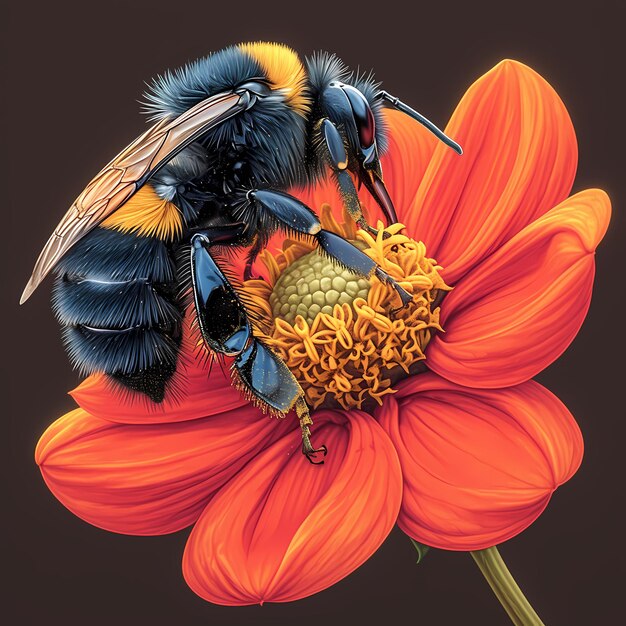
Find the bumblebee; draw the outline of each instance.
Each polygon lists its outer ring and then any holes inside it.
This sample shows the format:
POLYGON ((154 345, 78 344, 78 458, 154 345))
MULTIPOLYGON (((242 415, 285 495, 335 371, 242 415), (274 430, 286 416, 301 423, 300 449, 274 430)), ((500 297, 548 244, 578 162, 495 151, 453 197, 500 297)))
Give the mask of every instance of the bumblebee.
POLYGON ((84 374, 102 372, 121 385, 160 402, 175 371, 180 348, 185 301, 179 296, 188 284, 201 337, 211 353, 233 357, 232 371, 240 384, 259 404, 282 415, 295 408, 302 428, 303 452, 312 463, 326 455, 326 447, 314 448, 310 440, 311 421, 301 388, 280 358, 253 334, 250 317, 221 260, 219 250, 235 247, 249 247, 243 279, 250 279, 254 260, 276 230, 314 239, 323 252, 356 274, 376 277, 395 289, 404 305, 412 296, 359 249, 337 235, 322 228, 316 212, 288 193, 288 189, 308 186, 329 175, 337 182, 346 210, 361 228, 374 231, 363 215, 355 183, 362 184, 380 206, 389 224, 397 221, 394 205, 385 187, 379 157, 386 145, 382 107, 393 107, 416 119, 459 154, 462 149, 428 120, 384 90, 370 77, 351 72, 336 56, 323 53, 301 60, 293 50, 281 44, 257 42, 231 46, 154 80, 146 97, 146 108, 156 123, 108 163, 78 196, 45 245, 21 299, 23 304, 52 269, 57 275, 53 293, 53 309, 61 325, 64 342, 71 361, 84 374))

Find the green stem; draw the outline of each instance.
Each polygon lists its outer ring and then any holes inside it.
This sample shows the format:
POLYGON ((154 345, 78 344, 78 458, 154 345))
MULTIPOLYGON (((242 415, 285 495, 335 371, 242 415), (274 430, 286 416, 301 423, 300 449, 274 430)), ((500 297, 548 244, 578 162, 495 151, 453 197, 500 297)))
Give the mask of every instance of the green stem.
POLYGON ((495 594, 515 626, 545 626, 528 601, 515 581, 495 546, 483 550, 470 552, 473 558, 495 594))

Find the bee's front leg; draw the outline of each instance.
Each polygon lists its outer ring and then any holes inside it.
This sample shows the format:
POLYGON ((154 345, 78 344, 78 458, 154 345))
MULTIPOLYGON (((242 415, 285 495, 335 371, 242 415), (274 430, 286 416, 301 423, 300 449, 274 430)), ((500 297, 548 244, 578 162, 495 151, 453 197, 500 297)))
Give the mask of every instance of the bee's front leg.
POLYGON ((251 279, 263 280, 263 278, 259 276, 253 276, 252 271, 255 260, 264 248, 266 243, 265 238, 257 235, 257 236, 248 254, 244 270, 244 280, 253 280, 251 279))
POLYGON ((265 189, 248 191, 248 198, 257 204, 258 211, 265 211, 283 228, 305 235, 313 237, 321 249, 343 267, 358 275, 368 277, 374 274, 380 281, 392 286, 401 298, 403 306, 407 305, 412 299, 412 295, 362 251, 344 238, 330 231, 323 229, 318 217, 311 209, 296 198, 281 191, 265 189))
POLYGON ((323 138, 323 144, 327 152, 327 159, 337 182, 343 203, 349 214, 360 228, 377 236, 378 231, 368 223, 363 213, 357 191, 348 170, 349 161, 343 140, 335 124, 325 117, 320 122, 319 131, 323 138))

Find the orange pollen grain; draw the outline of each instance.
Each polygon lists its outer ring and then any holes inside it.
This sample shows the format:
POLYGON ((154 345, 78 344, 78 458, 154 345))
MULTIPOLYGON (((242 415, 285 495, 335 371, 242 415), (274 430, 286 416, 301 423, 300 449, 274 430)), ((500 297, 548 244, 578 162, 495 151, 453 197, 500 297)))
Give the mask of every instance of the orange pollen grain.
POLYGON ((434 333, 443 330, 439 324, 440 308, 434 304, 441 293, 450 289, 441 278, 436 260, 427 257, 424 244, 405 235, 401 223, 384 228, 379 222, 377 237, 358 229, 348 217, 339 225, 335 220, 327 204, 320 213, 323 227, 351 240, 414 297, 404 308, 394 288, 373 277, 365 278, 351 274, 308 242, 286 240, 280 253, 271 254, 266 250, 261 257, 268 270, 268 281, 254 280, 244 282, 244 292, 259 313, 256 334, 267 342, 286 363, 304 390, 308 402, 313 408, 339 406, 345 409, 360 408, 372 401, 382 404, 383 397, 394 392, 393 383, 412 373, 425 358, 424 350, 434 333))

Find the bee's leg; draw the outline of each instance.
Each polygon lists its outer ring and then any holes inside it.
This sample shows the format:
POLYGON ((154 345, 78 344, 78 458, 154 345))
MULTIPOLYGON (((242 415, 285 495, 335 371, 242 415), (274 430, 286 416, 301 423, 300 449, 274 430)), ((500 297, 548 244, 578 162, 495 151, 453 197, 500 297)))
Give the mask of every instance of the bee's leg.
POLYGON ((319 219, 311 209, 294 197, 281 191, 263 189, 248 192, 248 197, 257 203, 260 208, 266 210, 277 223, 283 228, 314 237, 317 243, 326 253, 340 264, 356 274, 364 276, 376 275, 378 279, 392 286, 400 296, 405 306, 413 297, 367 255, 348 241, 332 232, 322 229, 319 219))
MULTIPOLYGON (((210 250, 213 245, 227 242, 233 234, 237 234, 238 228, 233 228, 231 233, 225 232, 221 227, 204 229, 192 235, 190 255, 191 281, 197 323, 205 344, 214 352, 231 356, 239 354, 252 335, 246 313, 234 289, 211 255, 210 250)), ((232 230, 227 226, 226 231, 232 230)))
POLYGON ((235 360, 234 367, 239 381, 254 397, 262 406, 266 406, 284 415, 293 408, 299 420, 302 439, 302 452, 312 464, 324 464, 323 458, 327 453, 326 445, 316 448, 312 445, 310 428, 313 422, 301 387, 282 359, 257 338, 252 337, 247 347, 241 351, 235 360))
POLYGON ((360 228, 374 234, 378 234, 377 230, 368 224, 363 213, 357 191, 348 170, 348 158, 342 138, 334 123, 327 118, 320 120, 320 131, 323 138, 328 160, 338 185, 343 203, 349 214, 360 228))
POLYGON ((312 464, 323 464, 324 460, 316 460, 320 453, 324 458, 327 453, 327 448, 324 444, 319 448, 315 448, 310 441, 311 433, 310 428, 313 424, 308 407, 303 395, 296 401, 295 410, 299 420, 302 438, 302 452, 312 464))
POLYGON ((217 226, 193 228, 190 232, 192 239, 197 235, 203 236, 207 241, 209 245, 230 245, 239 243, 242 237, 246 234, 247 228, 247 224, 243 222, 234 222, 217 226))
MULTIPOLYGON (((210 249, 213 242, 210 238, 211 233, 217 238, 225 236, 224 229, 207 229, 192 236, 191 257, 192 280, 197 321, 204 342, 214 352, 234 357, 233 372, 236 382, 259 404, 281 414, 285 414, 294 408, 299 419, 302 433, 303 446, 302 451, 310 462, 315 464, 324 463, 317 458, 319 454, 326 455, 327 447, 315 448, 310 443, 310 427, 312 423, 301 386, 282 359, 254 335, 246 311, 233 287, 210 254, 210 249)), ((237 235, 240 229, 232 228, 232 234, 237 235)))
POLYGON ((261 278, 252 276, 252 268, 254 263, 256 259, 260 253, 264 248, 266 243, 264 238, 257 236, 248 254, 245 267, 243 276, 244 280, 259 279, 261 278))

